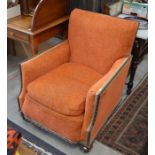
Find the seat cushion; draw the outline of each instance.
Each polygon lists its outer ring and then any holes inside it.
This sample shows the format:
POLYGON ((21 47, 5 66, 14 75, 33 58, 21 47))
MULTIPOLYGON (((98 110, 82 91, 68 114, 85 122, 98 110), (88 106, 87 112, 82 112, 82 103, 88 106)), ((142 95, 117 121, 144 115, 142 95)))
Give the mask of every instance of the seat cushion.
POLYGON ((84 113, 85 103, 87 92, 90 87, 103 76, 99 73, 88 67, 81 64, 73 63, 65 63, 59 67, 49 72, 35 80, 31 83, 29 84, 27 89, 28 93, 27 95, 32 99, 37 102, 61 114, 68 115, 76 116, 81 114, 84 113))

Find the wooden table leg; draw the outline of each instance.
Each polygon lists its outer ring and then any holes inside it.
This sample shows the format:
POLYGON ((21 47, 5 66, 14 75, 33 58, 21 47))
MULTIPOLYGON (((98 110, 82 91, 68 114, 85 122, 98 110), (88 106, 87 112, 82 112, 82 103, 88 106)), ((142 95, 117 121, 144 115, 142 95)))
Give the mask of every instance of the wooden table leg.
POLYGON ((30 40, 30 44, 32 55, 33 56, 37 54, 38 54, 38 44, 35 40, 33 36, 31 36, 30 40))
POLYGON ((136 40, 135 41, 132 54, 133 54, 133 58, 131 64, 130 70, 130 74, 129 77, 130 75, 129 82, 127 84, 127 94, 129 95, 131 93, 134 83, 134 79, 138 64, 139 64, 139 58, 138 60, 139 54, 139 42, 140 41, 136 40))

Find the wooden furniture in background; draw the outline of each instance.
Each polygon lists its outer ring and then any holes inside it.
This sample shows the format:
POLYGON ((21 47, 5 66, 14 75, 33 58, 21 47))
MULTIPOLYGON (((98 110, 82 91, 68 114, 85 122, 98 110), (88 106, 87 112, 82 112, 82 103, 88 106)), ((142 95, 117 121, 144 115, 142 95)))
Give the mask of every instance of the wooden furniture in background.
POLYGON ((31 49, 32 51, 32 55, 34 55, 38 53, 38 48, 39 44, 57 35, 61 34, 67 29, 69 16, 68 15, 68 4, 67 0, 39 0, 37 4, 37 0, 27 0, 28 1, 22 0, 24 1, 20 1, 21 9, 21 15, 15 17, 10 19, 8 19, 7 28, 7 34, 8 38, 15 40, 21 41, 21 42, 30 44, 31 49))
POLYGON ((102 3, 106 0, 70 0, 70 10, 73 10, 74 8, 78 8, 91 11, 96 12, 101 12, 101 7, 102 3))
POLYGON ((33 14, 34 11, 36 7, 40 0, 20 0, 21 11, 23 15, 29 15, 33 14))

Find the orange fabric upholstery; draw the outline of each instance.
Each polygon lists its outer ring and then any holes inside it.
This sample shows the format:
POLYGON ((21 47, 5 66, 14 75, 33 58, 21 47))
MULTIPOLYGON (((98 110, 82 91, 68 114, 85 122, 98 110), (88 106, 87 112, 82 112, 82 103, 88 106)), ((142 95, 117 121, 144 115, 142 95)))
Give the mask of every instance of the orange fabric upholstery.
POLYGON ((125 20, 86 11, 75 9, 71 15, 69 25, 69 36, 68 40, 57 46, 32 59, 25 62, 21 65, 22 73, 22 90, 19 98, 21 111, 24 115, 58 134, 64 138, 74 142, 80 142, 84 144, 88 144, 86 141, 90 138, 86 136, 89 130, 91 131, 90 139, 92 142, 102 125, 107 119, 117 105, 119 100, 120 100, 130 63, 131 59, 130 54, 134 39, 138 25, 136 22, 125 20), (105 87, 103 94, 99 96, 100 98, 99 102, 95 103, 96 94, 101 91, 105 87), (95 110, 97 110, 97 116, 95 122, 90 130, 91 121, 94 115, 95 110))
POLYGON ((112 17, 105 15, 83 11, 79 11, 78 9, 72 12, 69 23, 69 41, 71 53, 71 56, 70 61, 73 62, 81 63, 87 65, 92 68, 101 73, 104 74, 109 70, 114 62, 118 59, 129 55, 130 54, 137 29, 138 23, 126 20, 123 20, 119 18, 112 17))
POLYGON ((50 49, 36 57, 27 61, 26 62, 21 64, 22 76, 22 89, 21 93, 19 97, 20 106, 22 106, 22 105, 24 101, 25 96, 27 92, 26 90, 29 83, 36 79, 38 77, 42 75, 55 68, 64 63, 69 61, 70 53, 68 41, 66 41, 62 43, 51 49, 50 49))
POLYGON ((97 81, 103 76, 92 69, 80 64, 72 63, 66 63, 38 78, 28 85, 28 90, 27 90, 29 97, 30 97, 39 103, 61 114, 68 115, 76 116, 80 115, 84 113, 85 104, 86 96, 88 89, 97 81))

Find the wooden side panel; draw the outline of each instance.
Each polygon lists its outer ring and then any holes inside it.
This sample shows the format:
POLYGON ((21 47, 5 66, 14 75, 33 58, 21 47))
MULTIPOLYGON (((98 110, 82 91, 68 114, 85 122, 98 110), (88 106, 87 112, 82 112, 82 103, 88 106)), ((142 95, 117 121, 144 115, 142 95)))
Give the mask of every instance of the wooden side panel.
POLYGON ((30 30, 34 31, 41 28, 46 25, 47 25, 53 21, 57 19, 66 15, 67 15, 68 9, 68 0, 43 0, 41 1, 40 1, 35 10, 34 15, 32 21, 32 29, 30 30))

